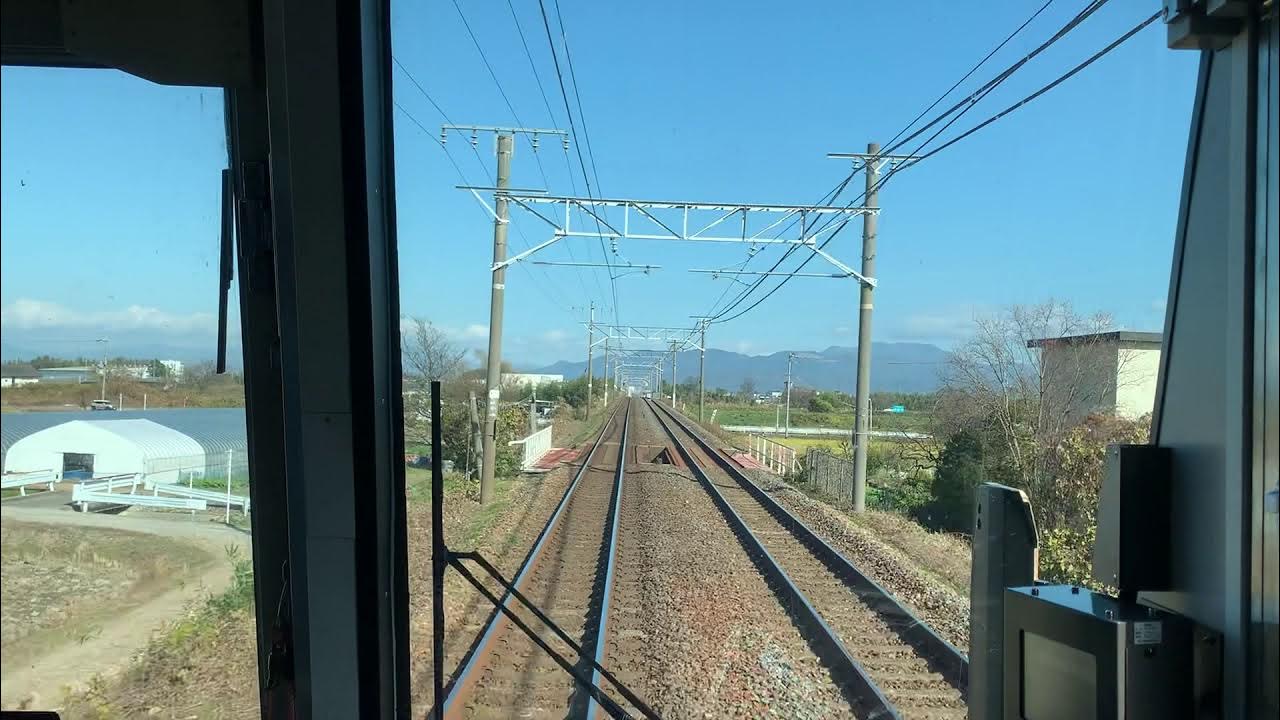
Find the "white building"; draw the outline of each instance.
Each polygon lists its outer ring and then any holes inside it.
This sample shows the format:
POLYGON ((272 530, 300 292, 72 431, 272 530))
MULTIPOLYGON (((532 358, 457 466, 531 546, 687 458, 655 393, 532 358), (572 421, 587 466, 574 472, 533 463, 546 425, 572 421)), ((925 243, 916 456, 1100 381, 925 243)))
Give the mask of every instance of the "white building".
POLYGON ((164 366, 168 370, 168 374, 170 378, 176 381, 180 381, 184 375, 185 369, 184 363, 179 360, 160 360, 160 364, 164 366))
POLYGON ((34 383, 38 383, 40 379, 39 372, 29 365, 13 365, 5 366, 0 372, 0 387, 12 387, 34 383))
POLYGON ((1149 332, 1116 331, 1104 333, 1031 340, 1027 346, 1040 349, 1041 387, 1044 401, 1057 411, 1065 412, 1070 422, 1078 422, 1091 414, 1100 413, 1135 419, 1153 411, 1162 343, 1162 334, 1149 332))
POLYGON ((556 383, 563 382, 564 378, 563 374, 515 373, 502 373, 501 378, 501 385, 504 387, 517 387, 531 385, 536 386, 551 383, 556 383))
POLYGON ((121 474, 140 473, 167 482, 175 482, 186 476, 204 476, 206 452, 199 442, 188 435, 150 420, 140 419, 117 420, 78 420, 62 423, 28 435, 14 443, 4 455, 4 472, 25 472, 50 470, 72 477, 97 477, 121 474))

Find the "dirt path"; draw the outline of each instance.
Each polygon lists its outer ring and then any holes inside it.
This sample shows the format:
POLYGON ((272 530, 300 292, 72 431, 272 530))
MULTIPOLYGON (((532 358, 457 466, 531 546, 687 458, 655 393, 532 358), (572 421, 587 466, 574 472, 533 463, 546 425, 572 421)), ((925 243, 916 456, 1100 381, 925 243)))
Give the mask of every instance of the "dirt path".
POLYGON ((249 554, 249 535, 223 526, 179 516, 169 517, 135 510, 121 515, 82 514, 65 508, 25 507, 18 503, 6 503, 0 511, 3 517, 23 521, 111 528, 180 539, 203 549, 211 556, 211 564, 197 576, 141 605, 119 615, 96 636, 81 643, 67 643, 18 669, 5 664, 0 692, 0 708, 16 708, 26 700, 33 708, 60 704, 67 689, 82 690, 95 673, 109 678, 127 667, 134 652, 145 646, 155 631, 179 616, 191 601, 226 588, 231 580, 231 569, 225 558, 225 547, 238 546, 243 557, 249 554))

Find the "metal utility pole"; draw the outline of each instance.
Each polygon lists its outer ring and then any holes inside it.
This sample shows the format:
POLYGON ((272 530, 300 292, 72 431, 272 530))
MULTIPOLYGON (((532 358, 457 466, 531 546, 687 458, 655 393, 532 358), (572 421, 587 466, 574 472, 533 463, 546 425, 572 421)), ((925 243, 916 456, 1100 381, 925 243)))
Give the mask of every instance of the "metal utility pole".
POLYGON ((785 410, 784 431, 784 436, 789 437, 789 423, 790 407, 792 384, 792 364, 796 356, 793 352, 788 354, 788 359, 787 372, 785 386, 785 400, 786 406, 785 410))
POLYGON ((501 191, 509 187, 513 139, 511 134, 500 132, 497 136, 497 149, 498 163, 496 185, 499 191, 495 196, 495 214, 490 318, 487 363, 487 404, 483 440, 483 455, 481 472, 480 499, 482 505, 487 505, 492 501, 494 490, 494 472, 496 461, 496 431, 500 397, 501 347, 505 282, 505 263, 507 250, 508 200, 501 191))
MULTIPOLYGON (((854 512, 862 512, 865 508, 867 449, 867 434, 870 386, 873 296, 874 287, 870 283, 862 282, 860 292, 854 439, 855 447, 853 496, 852 501, 854 512)), ((862 260, 861 272, 864 277, 876 278, 875 267, 878 213, 865 213, 863 217, 862 260)), ((878 207, 879 155, 880 147, 878 143, 870 142, 867 149, 868 157, 865 161, 865 188, 864 207, 878 207)))
POLYGON ((588 335, 587 344, 587 366, 586 370, 587 378, 587 390, 586 419, 590 421, 593 390, 593 349, 594 311, 594 302, 592 301, 589 305, 588 335))

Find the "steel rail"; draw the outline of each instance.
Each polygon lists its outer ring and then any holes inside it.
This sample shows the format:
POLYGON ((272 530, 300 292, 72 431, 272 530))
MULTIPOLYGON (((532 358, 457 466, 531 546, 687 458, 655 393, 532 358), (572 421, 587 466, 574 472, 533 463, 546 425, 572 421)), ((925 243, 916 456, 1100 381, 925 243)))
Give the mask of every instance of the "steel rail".
MULTIPOLYGON (((801 631, 813 651, 832 673, 833 679, 852 705, 869 717, 882 718, 900 718, 900 715, 858 662, 853 659, 835 632, 824 620, 776 559, 772 556, 710 479, 663 415, 673 418, 658 402, 647 399, 648 405, 691 471, 726 519, 753 562, 765 577, 781 604, 801 631)), ((698 440, 697 436, 685 429, 685 433, 698 440)))
MULTIPOLYGON (((461 709, 458 703, 466 691, 472 689, 483 667, 491 644, 498 635, 511 610, 508 606, 514 595, 509 591, 503 594, 499 607, 495 607, 484 629, 468 652, 458 672, 445 689, 444 713, 446 717, 457 715, 461 709)), ((542 551, 547 541, 552 535, 572 497, 600 447, 617 420, 616 409, 606 421, 547 523, 543 527, 512 582, 512 588, 521 588, 541 559, 542 551)), ((613 555, 611 547, 610 556, 611 564, 613 555)), ((626 418, 624 414, 624 435, 626 418)))
MULTIPOLYGON (((632 403, 627 400, 621 436, 613 490, 613 501, 607 523, 608 540, 601 552, 605 570, 601 594, 601 604, 596 625, 596 640, 594 652, 595 669, 591 678, 593 686, 600 687, 603 667, 607 656, 608 623, 615 577, 619 523, 625 471, 630 419, 632 403)), ((589 701, 585 717, 592 720, 605 712, 593 695, 589 701)))
POLYGON ((674 413, 665 406, 659 405, 662 411, 684 430, 720 467, 825 564, 830 571, 850 588, 881 617, 893 620, 890 624, 898 635, 927 661, 949 683, 965 694, 968 680, 968 659, 964 653, 938 635, 883 587, 864 574, 840 552, 828 544, 752 481, 729 459, 674 413))

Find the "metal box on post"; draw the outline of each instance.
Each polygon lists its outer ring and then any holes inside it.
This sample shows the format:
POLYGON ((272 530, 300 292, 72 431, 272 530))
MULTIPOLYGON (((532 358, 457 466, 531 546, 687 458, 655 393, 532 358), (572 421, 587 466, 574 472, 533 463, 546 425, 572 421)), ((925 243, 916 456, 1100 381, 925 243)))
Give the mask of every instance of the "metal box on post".
POLYGON ((1038 557, 1037 531, 1029 499, 1023 491, 995 483, 984 483, 976 489, 972 552, 968 705, 970 718, 998 718, 1002 716, 1004 594, 1007 587, 1031 585, 1036 581, 1038 557))
POLYGON ((1196 716, 1192 621, 1182 617, 1070 585, 1011 588, 1005 592, 1004 720, 1179 720, 1196 716))
POLYGON ((1149 445, 1109 445, 1106 452, 1104 478, 1099 499, 1093 566, 1093 577, 1104 585, 1120 589, 1122 593, 1167 589, 1169 583, 1171 518, 1169 482, 1170 468, 1168 448, 1149 445))

